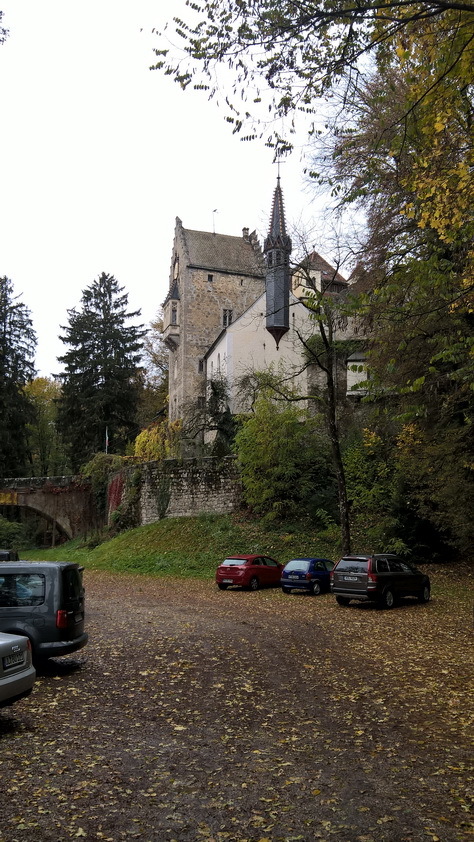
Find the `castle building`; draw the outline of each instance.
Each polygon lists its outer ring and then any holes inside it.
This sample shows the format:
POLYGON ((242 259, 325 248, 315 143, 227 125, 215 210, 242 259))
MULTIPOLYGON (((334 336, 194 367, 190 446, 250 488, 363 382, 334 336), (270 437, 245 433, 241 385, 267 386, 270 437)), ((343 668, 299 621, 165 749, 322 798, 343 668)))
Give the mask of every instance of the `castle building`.
POLYGON ((263 293, 265 286, 263 255, 255 232, 249 234, 249 229, 244 228, 241 237, 185 229, 177 217, 174 238, 169 291, 163 305, 164 340, 170 351, 169 370, 169 420, 183 418, 191 405, 204 400, 205 390, 205 354, 220 333, 234 321, 263 293))
POLYGON ((311 371, 304 363, 302 338, 307 339, 315 330, 314 318, 304 302, 311 290, 330 295, 339 294, 349 285, 334 268, 314 252, 292 272, 290 268, 291 240, 286 231, 282 190, 279 177, 273 198, 269 229, 262 252, 256 233, 244 228, 241 237, 185 229, 180 219, 176 220, 169 291, 163 305, 164 323, 164 340, 170 352, 169 369, 169 417, 171 421, 185 417, 196 406, 204 406, 210 381, 218 377, 225 381, 230 411, 236 413, 248 409, 239 394, 238 384, 247 373, 272 369, 290 379, 301 394, 309 394, 311 371))

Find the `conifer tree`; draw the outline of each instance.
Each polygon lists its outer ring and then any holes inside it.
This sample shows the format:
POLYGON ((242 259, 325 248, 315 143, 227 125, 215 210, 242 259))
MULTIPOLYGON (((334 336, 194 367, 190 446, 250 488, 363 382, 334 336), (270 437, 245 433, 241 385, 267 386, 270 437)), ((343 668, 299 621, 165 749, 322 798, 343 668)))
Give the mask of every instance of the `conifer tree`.
POLYGON ((31 415, 31 405, 23 387, 34 377, 34 353, 36 345, 36 338, 28 308, 14 296, 14 289, 11 279, 4 277, 0 279, 0 472, 1 477, 10 477, 28 474, 27 463, 27 425, 31 415))
POLYGON ((142 375, 140 364, 144 331, 142 325, 130 325, 128 321, 140 315, 140 311, 127 312, 128 296, 112 275, 103 274, 82 292, 82 310, 72 309, 68 311, 69 324, 61 327, 64 333, 60 338, 69 347, 65 354, 57 359, 66 367, 59 376, 62 382, 62 391, 59 403, 58 423, 64 439, 69 448, 72 466, 75 471, 96 453, 105 450, 115 453, 124 453, 127 443, 136 436, 136 415, 142 375))

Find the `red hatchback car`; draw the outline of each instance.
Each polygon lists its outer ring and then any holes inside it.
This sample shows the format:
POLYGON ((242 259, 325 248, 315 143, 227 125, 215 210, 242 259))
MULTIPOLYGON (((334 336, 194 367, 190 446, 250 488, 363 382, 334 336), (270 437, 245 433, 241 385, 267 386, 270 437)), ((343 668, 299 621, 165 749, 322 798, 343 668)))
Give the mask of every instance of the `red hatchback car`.
POLYGON ((257 590, 261 587, 272 586, 280 586, 281 575, 283 566, 271 557, 259 555, 236 555, 225 559, 218 567, 216 573, 216 582, 219 589, 224 590, 231 586, 238 586, 252 590, 257 590))

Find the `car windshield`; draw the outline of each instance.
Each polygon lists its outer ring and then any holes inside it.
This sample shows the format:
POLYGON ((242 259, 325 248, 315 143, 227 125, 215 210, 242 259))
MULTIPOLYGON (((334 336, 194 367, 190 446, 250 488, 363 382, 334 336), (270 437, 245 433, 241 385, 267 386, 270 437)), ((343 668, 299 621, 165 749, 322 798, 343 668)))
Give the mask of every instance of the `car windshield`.
POLYGON ((295 559, 288 562, 285 566, 285 572, 296 571, 300 571, 304 572, 308 571, 310 563, 309 559, 295 559))
POLYGON ((242 565, 246 563, 247 559, 231 558, 226 558, 222 563, 223 565, 228 566, 237 566, 242 565))

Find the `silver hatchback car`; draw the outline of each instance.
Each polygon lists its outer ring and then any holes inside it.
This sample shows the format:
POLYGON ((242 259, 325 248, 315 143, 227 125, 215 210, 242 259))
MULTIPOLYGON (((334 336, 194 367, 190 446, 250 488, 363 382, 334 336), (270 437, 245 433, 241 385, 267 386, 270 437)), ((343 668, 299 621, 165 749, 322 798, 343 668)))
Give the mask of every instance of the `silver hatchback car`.
POLYGON ((32 651, 29 639, 23 636, 0 633, 0 707, 8 706, 30 694, 32 690, 36 675, 32 662, 32 651))

